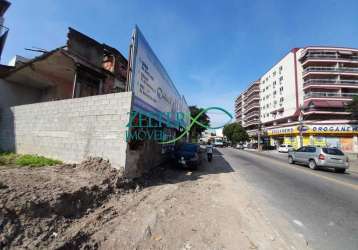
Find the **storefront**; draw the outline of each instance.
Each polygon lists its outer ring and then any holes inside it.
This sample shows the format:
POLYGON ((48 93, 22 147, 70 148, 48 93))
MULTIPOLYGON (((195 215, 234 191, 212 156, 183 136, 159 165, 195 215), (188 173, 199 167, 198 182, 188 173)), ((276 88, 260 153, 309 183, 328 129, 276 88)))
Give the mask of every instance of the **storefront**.
POLYGON ((303 126, 295 125, 286 127, 266 128, 265 131, 270 140, 270 146, 277 146, 283 144, 287 144, 291 145, 295 148, 297 148, 301 145, 312 145, 321 146, 336 147, 346 152, 353 152, 358 153, 358 142, 357 138, 358 134, 358 124, 353 125, 343 124, 306 124, 303 126), (300 130, 302 133, 302 143, 301 143, 300 130))

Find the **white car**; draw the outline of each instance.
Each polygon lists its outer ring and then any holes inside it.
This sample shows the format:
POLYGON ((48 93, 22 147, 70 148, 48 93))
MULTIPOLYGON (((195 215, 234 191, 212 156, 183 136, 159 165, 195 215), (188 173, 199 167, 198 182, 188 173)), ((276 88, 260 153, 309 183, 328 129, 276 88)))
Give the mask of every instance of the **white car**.
POLYGON ((291 146, 293 145, 283 144, 278 147, 278 152, 287 153, 288 153, 289 150, 294 148, 291 146))

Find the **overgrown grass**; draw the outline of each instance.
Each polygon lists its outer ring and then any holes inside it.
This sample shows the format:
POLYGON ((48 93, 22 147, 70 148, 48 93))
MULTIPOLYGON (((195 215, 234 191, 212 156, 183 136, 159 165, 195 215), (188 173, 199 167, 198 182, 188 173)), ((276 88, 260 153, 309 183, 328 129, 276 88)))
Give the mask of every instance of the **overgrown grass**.
POLYGON ((42 156, 34 155, 19 155, 14 153, 8 152, 0 152, 0 166, 3 165, 12 165, 25 166, 36 167, 51 166, 62 163, 61 161, 48 158, 42 156))
POLYGON ((9 165, 14 164, 14 162, 17 156, 15 153, 7 152, 0 152, 0 165, 9 165))

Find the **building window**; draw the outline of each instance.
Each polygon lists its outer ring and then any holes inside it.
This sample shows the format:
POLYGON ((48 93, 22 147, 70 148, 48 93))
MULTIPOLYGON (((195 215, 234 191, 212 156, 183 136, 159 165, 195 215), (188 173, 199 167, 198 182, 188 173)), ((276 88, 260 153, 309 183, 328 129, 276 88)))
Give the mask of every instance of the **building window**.
POLYGON ((282 76, 279 78, 280 82, 283 81, 283 76, 282 76))
POLYGON ((280 87, 279 91, 280 90, 281 93, 283 91, 283 87, 280 87))
POLYGON ((273 95, 276 95, 277 91, 276 93, 276 89, 273 93, 273 95))

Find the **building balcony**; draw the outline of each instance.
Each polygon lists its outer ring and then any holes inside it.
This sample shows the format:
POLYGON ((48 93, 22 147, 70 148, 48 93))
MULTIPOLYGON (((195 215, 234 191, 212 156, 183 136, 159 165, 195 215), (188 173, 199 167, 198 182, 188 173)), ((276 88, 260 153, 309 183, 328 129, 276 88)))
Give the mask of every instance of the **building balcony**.
POLYGON ((241 103, 242 99, 242 98, 241 94, 239 97, 235 99, 235 103, 241 103))
POLYGON ((253 111, 255 112, 251 112, 245 116, 245 120, 247 120, 253 117, 259 117, 260 116, 260 112, 258 111, 253 111))
POLYGON ((238 106, 235 106, 235 110, 242 110, 242 105, 238 106))
POLYGON ((241 110, 242 109, 242 105, 235 105, 235 109, 237 110, 241 110))
POLYGON ((309 73, 316 72, 334 73, 351 73, 358 74, 358 66, 357 68, 349 67, 320 67, 312 66, 304 69, 302 74, 305 75, 309 73))
POLYGON ((254 96, 245 101, 245 105, 249 105, 254 102, 260 103, 259 102, 260 98, 258 94, 257 96, 254 96))
POLYGON ((304 99, 315 98, 330 98, 347 99, 351 99, 355 96, 358 96, 358 93, 348 93, 330 92, 309 92, 304 95, 304 99))
POLYGON ((245 106, 244 113, 244 114, 248 114, 247 113, 254 110, 255 109, 259 109, 260 107, 260 105, 258 104, 252 104, 254 105, 250 105, 246 107, 245 106))
POLYGON ((309 53, 300 58, 301 63, 302 62, 306 62, 311 60, 334 61, 343 61, 358 62, 358 55, 344 55, 344 56, 337 53, 309 53))
POLYGON ((256 87, 251 89, 246 92, 245 95, 244 100, 246 100, 254 94, 255 94, 259 95, 260 89, 258 86, 256 87))
POLYGON ((249 120, 251 121, 244 122, 244 127, 246 127, 254 125, 258 125, 260 122, 260 120, 259 119, 255 119, 253 120, 249 120))
POLYGON ((319 85, 327 86, 332 85, 337 85, 338 87, 342 85, 347 86, 357 86, 358 88, 358 80, 345 80, 327 79, 311 79, 307 80, 303 83, 304 87, 319 85))

